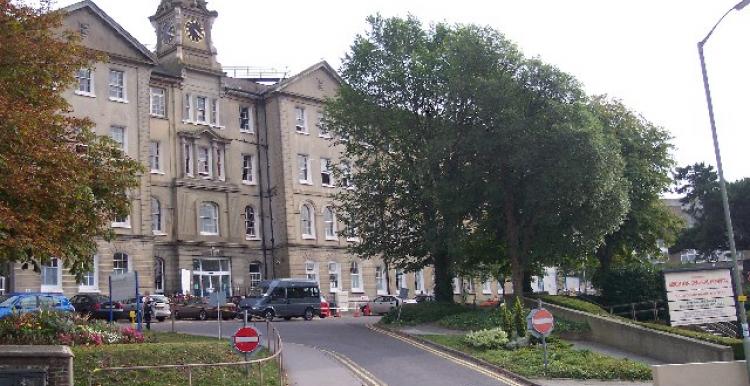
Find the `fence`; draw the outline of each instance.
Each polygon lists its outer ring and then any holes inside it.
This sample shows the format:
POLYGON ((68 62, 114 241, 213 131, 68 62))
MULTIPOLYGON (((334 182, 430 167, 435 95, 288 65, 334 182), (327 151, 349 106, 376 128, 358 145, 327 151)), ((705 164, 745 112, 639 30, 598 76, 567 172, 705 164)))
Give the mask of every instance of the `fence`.
POLYGON ((186 374, 188 386, 193 386, 193 371, 196 369, 201 369, 221 367, 227 367, 244 366, 246 370, 246 375, 249 379, 253 366, 257 366, 257 370, 259 378, 258 386, 263 386, 267 385, 264 378, 263 365, 272 361, 276 362, 278 369, 278 378, 281 385, 285 384, 284 377, 282 351, 282 341, 277 329, 273 325, 270 321, 266 321, 266 331, 268 332, 267 345, 271 355, 267 357, 258 359, 235 362, 213 363, 200 363, 190 364, 168 365, 138 366, 98 368, 89 373, 88 386, 95 386, 94 380, 97 374, 108 372, 124 372, 175 369, 176 370, 184 370, 186 374))
POLYGON ((667 319, 668 312, 667 303, 664 301, 658 300, 660 301, 648 301, 632 303, 613 305, 608 306, 607 308, 611 314, 620 316, 636 320, 652 320, 667 319))

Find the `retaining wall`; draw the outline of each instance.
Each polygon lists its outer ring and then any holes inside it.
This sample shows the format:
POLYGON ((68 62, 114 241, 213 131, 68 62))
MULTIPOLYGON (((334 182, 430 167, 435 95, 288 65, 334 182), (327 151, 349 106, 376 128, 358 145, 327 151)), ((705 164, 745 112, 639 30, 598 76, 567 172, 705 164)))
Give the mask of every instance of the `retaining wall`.
POLYGON ((21 385, 74 386, 73 370, 73 354, 69 347, 65 346, 23 345, 0 345, 0 384, 21 385))
POLYGON ((750 386, 745 361, 735 361, 733 362, 718 362, 702 363, 680 364, 660 365, 652 366, 654 382, 654 386, 674 386, 672 385, 687 386, 725 385, 740 386, 750 386))

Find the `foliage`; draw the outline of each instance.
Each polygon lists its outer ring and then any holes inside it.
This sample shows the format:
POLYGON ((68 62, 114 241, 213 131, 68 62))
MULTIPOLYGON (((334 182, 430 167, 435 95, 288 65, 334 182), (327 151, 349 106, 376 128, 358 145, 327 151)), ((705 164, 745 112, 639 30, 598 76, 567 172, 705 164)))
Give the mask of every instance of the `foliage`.
POLYGON ((77 345, 92 345, 97 346, 105 344, 132 343, 143 343, 145 339, 141 333, 129 327, 121 329, 116 325, 110 325, 102 321, 93 321, 73 314, 42 310, 36 313, 13 314, 0 320, 0 344, 33 345, 54 345, 59 344, 72 346, 77 345))
POLYGON ((535 297, 540 298, 544 302, 569 308, 597 315, 609 315, 608 312, 598 305, 582 299, 575 297, 556 295, 539 295, 535 297))
POLYGON ((60 92, 72 87, 75 80, 74 73, 99 58, 84 48, 77 33, 62 31, 62 11, 49 12, 49 1, 42 1, 43 7, 35 8, 22 2, 1 0, 0 8, 0 79, 0 168, 0 262, 30 262, 36 270, 53 256, 61 258, 68 269, 80 279, 83 273, 91 271, 92 257, 96 249, 94 238, 110 236, 109 225, 113 217, 126 215, 129 211, 129 200, 125 192, 138 186, 137 173, 143 169, 137 162, 125 157, 111 139, 96 136, 90 129, 91 121, 71 116, 69 106, 60 92))
POLYGON ((444 316, 437 321, 437 324, 443 327, 459 330, 475 331, 479 330, 490 329, 501 327, 505 331, 511 331, 510 326, 506 326, 502 324, 502 311, 505 307, 499 309, 482 309, 468 310, 464 312, 452 315, 444 316))
POLYGON ((526 314, 523 307, 521 302, 520 297, 516 297, 513 306, 513 327, 519 337, 525 337, 527 332, 527 327, 526 314))
POLYGON ((585 322, 581 322, 568 320, 560 317, 555 317, 554 326, 554 333, 559 334, 569 332, 590 332, 590 326, 585 322))
POLYGON ((626 359, 617 359, 587 350, 576 350, 570 344, 560 341, 548 342, 549 358, 549 367, 545 374, 543 362, 543 351, 541 345, 534 345, 513 350, 485 350, 473 348, 463 341, 462 337, 450 336, 424 336, 424 338, 439 344, 461 351, 520 375, 528 377, 538 377, 542 374, 550 378, 594 379, 611 380, 651 380, 651 370, 648 365, 626 359))
MULTIPOLYGON (((74 347, 74 364, 76 371, 75 385, 80 386, 88 385, 88 377, 92 370, 103 367, 198 363, 214 363, 237 362, 243 359, 231 347, 229 343, 215 338, 191 336, 182 334, 151 333, 148 338, 154 342, 137 345, 112 345, 96 347, 74 347)), ((94 385, 107 385, 122 384, 125 376, 128 385, 149 386, 187 384, 187 373, 181 369, 160 369, 124 372, 105 372, 94 375, 94 385)), ((218 384, 231 386, 248 385, 261 385, 257 366, 253 366, 249 381, 245 372, 245 366, 217 367, 202 369, 192 369, 192 381, 194 385, 214 385, 218 384)), ((278 378, 278 369, 273 360, 263 366, 264 385, 282 385, 278 378)), ((254 357, 268 356, 268 352, 263 348, 254 357)))
POLYGON ((500 310, 501 314, 502 326, 505 331, 513 331, 513 315, 511 310, 507 303, 504 303, 500 310))
MULTIPOLYGON (((401 315, 399 324, 406 325, 414 325, 433 322, 437 321, 447 316, 468 312, 472 309, 462 305, 452 303, 430 302, 424 302, 416 304, 407 304, 402 307, 401 315)), ((395 309, 381 319, 381 323, 388 324, 392 324, 396 323, 399 310, 395 309)))
POLYGON ((472 347, 484 349, 502 349, 508 342, 508 334, 500 328, 493 328, 470 332, 464 336, 464 342, 472 347))
POLYGON ((609 271, 597 273, 594 279, 594 283, 599 289, 601 293, 602 302, 607 305, 615 305, 663 299, 665 295, 664 282, 661 272, 657 271, 651 264, 628 264, 627 265, 612 267, 609 271))

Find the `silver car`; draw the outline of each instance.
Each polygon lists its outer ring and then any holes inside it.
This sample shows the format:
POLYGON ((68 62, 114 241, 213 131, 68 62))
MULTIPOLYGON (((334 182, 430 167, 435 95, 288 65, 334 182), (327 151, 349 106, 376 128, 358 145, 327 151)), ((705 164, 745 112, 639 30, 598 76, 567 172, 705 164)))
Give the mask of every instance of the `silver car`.
MULTIPOLYGON (((169 298, 163 295, 156 294, 154 295, 149 295, 152 299, 154 301, 153 308, 154 313, 153 318, 161 322, 170 317, 171 313, 170 302, 169 298)), ((123 302, 123 313, 127 318, 130 312, 136 310, 136 301, 134 297, 123 302)), ((141 296, 141 307, 143 307, 145 296, 141 296)))
POLYGON ((400 299, 395 296, 389 295, 383 295, 375 298, 368 303, 372 314, 378 315, 381 314, 385 314, 398 307, 401 301, 400 299))

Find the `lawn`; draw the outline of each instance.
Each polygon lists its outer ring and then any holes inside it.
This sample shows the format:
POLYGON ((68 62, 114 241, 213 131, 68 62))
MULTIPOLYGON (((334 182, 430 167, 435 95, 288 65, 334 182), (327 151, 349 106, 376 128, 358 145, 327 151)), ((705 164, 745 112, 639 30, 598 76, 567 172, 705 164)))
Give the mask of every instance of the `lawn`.
MULTIPOLYGON (((76 346, 72 348, 74 352, 75 386, 88 385, 88 376, 94 368, 109 367, 172 364, 233 362, 242 361, 243 357, 234 352, 228 340, 169 333, 153 333, 148 335, 149 343, 135 344, 118 344, 98 346, 76 346)), ((257 365, 252 368, 250 381, 248 383, 244 366, 220 367, 193 370, 192 377, 193 385, 281 385, 278 376, 278 368, 275 363, 268 363, 263 366, 264 383, 260 383, 260 376, 257 365)), ((98 373, 94 379, 94 385, 115 385, 122 384, 148 386, 165 385, 187 385, 187 371, 180 369, 160 369, 156 370, 122 371, 98 373)), ((255 357, 268 356, 268 351, 259 351, 255 357)))
POLYGON ((549 354, 549 366, 545 375, 543 363, 543 350, 541 346, 531 346, 514 350, 482 350, 473 348, 465 344, 461 336, 428 335, 421 337, 432 342, 458 350, 523 376, 530 377, 539 377, 544 374, 545 378, 561 378, 615 380, 648 380, 652 378, 651 371, 648 365, 626 359, 617 359, 587 350, 576 350, 568 343, 557 340, 553 343, 548 344, 549 354))

